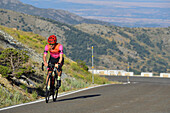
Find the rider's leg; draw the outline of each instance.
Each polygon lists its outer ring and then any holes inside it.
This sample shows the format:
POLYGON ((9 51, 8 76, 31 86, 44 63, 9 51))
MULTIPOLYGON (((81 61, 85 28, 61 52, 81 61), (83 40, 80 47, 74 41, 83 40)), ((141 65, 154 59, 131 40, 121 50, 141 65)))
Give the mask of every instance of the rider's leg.
POLYGON ((59 73, 57 70, 58 75, 57 80, 57 87, 59 88, 61 85, 61 79, 62 69, 59 73))

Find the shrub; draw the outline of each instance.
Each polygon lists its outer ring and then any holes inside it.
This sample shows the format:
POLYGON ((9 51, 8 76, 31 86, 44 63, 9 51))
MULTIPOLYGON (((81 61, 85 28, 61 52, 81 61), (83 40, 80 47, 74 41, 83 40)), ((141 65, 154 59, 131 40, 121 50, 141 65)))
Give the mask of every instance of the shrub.
POLYGON ((76 63, 72 63, 71 66, 71 68, 75 71, 79 71, 80 69, 77 65, 76 63))
POLYGON ((36 91, 35 90, 32 94, 32 97, 35 99, 37 99, 38 95, 36 91))
MULTIPOLYGON (((0 61, 2 65, 5 65, 2 67, 3 66, 1 66, 5 71, 4 73, 2 69, 1 69, 4 76, 10 72, 6 70, 11 70, 12 72, 12 74, 10 75, 14 76, 16 75, 17 76, 22 74, 22 71, 19 70, 22 68, 23 64, 27 62, 29 58, 29 57, 30 56, 26 55, 26 51, 20 51, 12 48, 8 48, 4 50, 3 50, 1 55, 0 56, 0 61), (8 68, 6 67, 4 67, 5 66, 8 66, 8 68)), ((7 75, 6 77, 8 77, 7 75)))
POLYGON ((2 76, 3 77, 8 77, 8 74, 11 73, 11 72, 8 67, 0 65, 0 73, 2 76))
POLYGON ((21 88, 25 90, 26 90, 27 86, 23 84, 24 85, 20 85, 21 88))
POLYGON ((85 62, 81 60, 77 60, 77 65, 84 69, 84 70, 88 71, 89 67, 88 69, 88 65, 87 67, 85 62))

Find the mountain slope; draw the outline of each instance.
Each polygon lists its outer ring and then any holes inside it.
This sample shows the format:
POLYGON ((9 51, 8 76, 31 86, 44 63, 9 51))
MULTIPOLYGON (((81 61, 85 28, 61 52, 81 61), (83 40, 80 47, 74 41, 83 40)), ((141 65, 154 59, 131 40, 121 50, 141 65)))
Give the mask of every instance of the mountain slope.
POLYGON ((63 23, 71 24, 75 24, 86 23, 95 24, 108 25, 112 25, 109 23, 97 20, 87 19, 86 19, 74 14, 67 11, 62 10, 48 9, 43 9, 35 7, 31 5, 25 4, 21 2, 18 0, 1 0, 0 3, 0 8, 5 9, 12 10, 17 12, 26 13, 24 14, 34 15, 38 16, 52 19, 63 23))
POLYGON ((129 61, 130 65, 132 71, 138 70, 136 71, 143 71, 162 72, 169 72, 170 64, 170 37, 169 39, 170 33, 170 27, 166 28, 126 28, 110 26, 92 25, 86 24, 82 24, 80 25, 76 25, 76 29, 77 28, 83 31, 92 35, 95 35, 100 36, 104 39, 105 39, 115 43, 111 46, 117 45, 117 52, 112 54, 108 51, 106 56, 102 57, 106 59, 108 58, 109 59, 107 63, 111 61, 117 62, 117 61, 118 60, 121 65, 126 65, 129 61), (117 60, 116 61, 115 58, 116 57, 117 60), (111 55, 108 54, 110 53, 111 55))
MULTIPOLYGON (((21 75, 17 75, 21 77, 18 77, 12 76, 4 78, 4 70, 1 69, 4 65, 0 62, 0 101, 0 108, 3 107, 12 105, 19 104, 31 101, 44 97, 45 92, 45 85, 46 71, 41 71, 42 56, 42 52, 44 48, 47 43, 47 40, 43 37, 37 34, 33 34, 32 32, 26 32, 11 28, 8 28, 0 25, 0 56, 2 53, 2 51, 8 48, 14 48, 18 50, 26 50, 28 55, 30 56, 30 60, 24 64, 29 70, 30 68, 34 71, 30 71, 29 73, 25 73, 21 75)), ((63 92, 68 91, 74 90, 91 86, 92 79, 91 74, 86 70, 79 66, 79 63, 75 62, 68 58, 64 55, 65 61, 63 68, 62 80, 62 84, 59 90, 59 93, 63 92)), ((97 84, 103 84, 108 83, 110 82, 106 79, 98 76, 99 75, 93 75, 95 76, 94 83, 97 84)), ((11 70, 9 65, 6 69, 11 70)), ((0 60, 1 62, 1 57, 0 60)))
POLYGON ((64 51, 68 57, 75 61, 79 59, 84 60, 90 67, 91 63, 91 49, 90 51, 91 46, 94 46, 94 63, 96 69, 120 69, 127 70, 128 61, 130 63, 130 71, 133 71, 138 74, 142 71, 151 71, 157 74, 161 72, 169 72, 170 62, 169 47, 170 43, 169 35, 170 37, 170 28, 127 28, 111 26, 106 26, 90 24, 82 24, 74 26, 69 25, 57 22, 53 20, 44 18, 37 17, 25 14, 18 13, 13 11, 0 9, 0 24, 8 27, 15 28, 19 30, 30 31, 43 36, 47 37, 51 34, 57 35, 58 41, 64 45, 64 51))

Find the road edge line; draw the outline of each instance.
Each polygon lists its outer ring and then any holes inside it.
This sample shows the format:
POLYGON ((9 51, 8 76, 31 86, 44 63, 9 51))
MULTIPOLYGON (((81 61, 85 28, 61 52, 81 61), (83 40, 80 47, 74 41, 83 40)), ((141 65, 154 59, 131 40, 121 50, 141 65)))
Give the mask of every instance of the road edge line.
MULTIPOLYGON (((105 84, 103 85, 99 85, 85 88, 74 91, 69 91, 71 92, 65 93, 65 92, 58 95, 58 98, 69 95, 79 92, 84 91, 86 90, 95 88, 104 86, 109 85, 113 85, 111 84, 105 84)), ((38 100, 26 103, 24 103, 20 104, 7 107, 1 108, 0 107, 0 111, 1 111, 14 108, 27 105, 36 103, 41 102, 46 100, 44 99, 40 99, 38 100)), ((50 100, 52 98, 51 96, 50 100)))

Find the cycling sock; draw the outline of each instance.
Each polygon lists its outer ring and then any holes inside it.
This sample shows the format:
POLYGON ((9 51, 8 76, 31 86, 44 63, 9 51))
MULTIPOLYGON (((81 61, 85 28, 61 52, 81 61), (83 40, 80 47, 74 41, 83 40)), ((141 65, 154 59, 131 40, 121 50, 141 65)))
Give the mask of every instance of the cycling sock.
POLYGON ((59 88, 61 85, 61 80, 57 80, 57 86, 55 86, 59 88))
POLYGON ((61 80, 61 76, 58 76, 57 80, 61 80))
POLYGON ((47 89, 50 89, 50 86, 47 86, 47 89))

